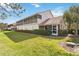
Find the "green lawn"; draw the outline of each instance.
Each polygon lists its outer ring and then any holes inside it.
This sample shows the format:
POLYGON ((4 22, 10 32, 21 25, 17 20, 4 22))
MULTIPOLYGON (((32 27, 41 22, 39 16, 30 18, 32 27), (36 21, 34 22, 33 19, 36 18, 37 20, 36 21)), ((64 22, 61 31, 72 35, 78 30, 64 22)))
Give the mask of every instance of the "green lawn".
POLYGON ((52 39, 43 36, 31 34, 25 33, 16 32, 12 31, 3 31, 5 32, 0 32, 0 55, 4 55, 3 56, 7 55, 8 57, 8 55, 11 56, 56 56, 61 55, 65 56, 65 55, 69 56, 71 55, 75 55, 77 54, 73 54, 67 51, 63 48, 60 46, 59 47, 59 43, 62 41, 65 41, 64 38, 50 38, 52 39))

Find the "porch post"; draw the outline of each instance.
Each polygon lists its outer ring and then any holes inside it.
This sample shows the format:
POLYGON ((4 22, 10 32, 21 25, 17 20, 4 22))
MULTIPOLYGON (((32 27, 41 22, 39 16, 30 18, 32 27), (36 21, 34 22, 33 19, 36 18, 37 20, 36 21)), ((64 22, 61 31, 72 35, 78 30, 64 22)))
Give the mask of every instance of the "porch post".
POLYGON ((44 29, 45 31, 45 27, 44 25, 44 29))
POLYGON ((56 25, 57 31, 57 37, 58 35, 58 25, 56 25))

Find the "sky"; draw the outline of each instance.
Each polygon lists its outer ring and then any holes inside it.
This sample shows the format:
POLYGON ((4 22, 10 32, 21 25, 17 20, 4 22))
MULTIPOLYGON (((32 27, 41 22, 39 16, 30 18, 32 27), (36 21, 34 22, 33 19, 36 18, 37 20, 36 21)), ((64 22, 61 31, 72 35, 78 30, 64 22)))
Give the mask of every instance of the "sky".
POLYGON ((79 5, 78 3, 74 4, 76 3, 39 3, 41 4, 37 3, 20 3, 21 5, 26 11, 19 16, 13 16, 9 17, 6 19, 2 21, 2 22, 10 24, 15 23, 20 20, 24 18, 32 15, 38 12, 41 12, 47 10, 51 10, 52 13, 54 17, 61 16, 65 13, 63 12, 66 11, 70 6, 75 5, 79 5))

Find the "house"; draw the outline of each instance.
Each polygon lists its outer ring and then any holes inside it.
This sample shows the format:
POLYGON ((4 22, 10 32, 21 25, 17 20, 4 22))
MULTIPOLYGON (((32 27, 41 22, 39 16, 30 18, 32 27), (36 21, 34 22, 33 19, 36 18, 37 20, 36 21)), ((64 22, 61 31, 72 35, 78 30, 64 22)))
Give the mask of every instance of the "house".
POLYGON ((61 16, 56 17, 50 18, 43 22, 39 24, 39 26, 41 29, 50 30, 52 31, 52 35, 59 35, 59 30, 63 30, 67 29, 67 28, 63 20, 63 17, 61 16))
POLYGON ((16 25, 14 24, 10 24, 6 26, 6 30, 16 30, 16 25))
POLYGON ((48 29, 52 31, 52 35, 58 35, 58 31, 61 29, 64 30, 62 29, 66 29, 66 27, 64 23, 63 18, 62 16, 56 17, 54 17, 50 10, 45 10, 47 11, 39 12, 31 16, 25 18, 21 20, 16 22, 17 28, 17 30, 29 30, 42 29, 47 30, 48 29))
POLYGON ((25 18, 17 22, 16 21, 17 26, 17 30, 30 30, 39 29, 39 24, 48 19, 49 18, 53 18, 53 16, 50 10, 45 11, 41 12, 40 12, 33 15, 25 18), (48 17, 48 15, 49 15, 49 16, 48 17))

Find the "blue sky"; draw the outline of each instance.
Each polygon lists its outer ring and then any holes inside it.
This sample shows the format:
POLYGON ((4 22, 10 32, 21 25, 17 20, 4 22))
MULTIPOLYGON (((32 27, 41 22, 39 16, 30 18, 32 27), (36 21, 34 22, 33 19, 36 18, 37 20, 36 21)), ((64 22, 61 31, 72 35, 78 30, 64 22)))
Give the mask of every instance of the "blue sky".
POLYGON ((29 16, 38 12, 45 11, 45 10, 49 10, 50 9, 52 13, 55 17, 60 16, 62 16, 65 10, 67 10, 70 6, 75 5, 79 5, 79 4, 71 3, 42 3, 38 4, 34 3, 36 4, 32 3, 21 3, 21 4, 23 7, 24 8, 27 10, 22 14, 21 14, 19 18, 19 16, 15 16, 9 17, 9 18, 2 21, 2 22, 10 24, 15 23, 17 21, 29 16))

